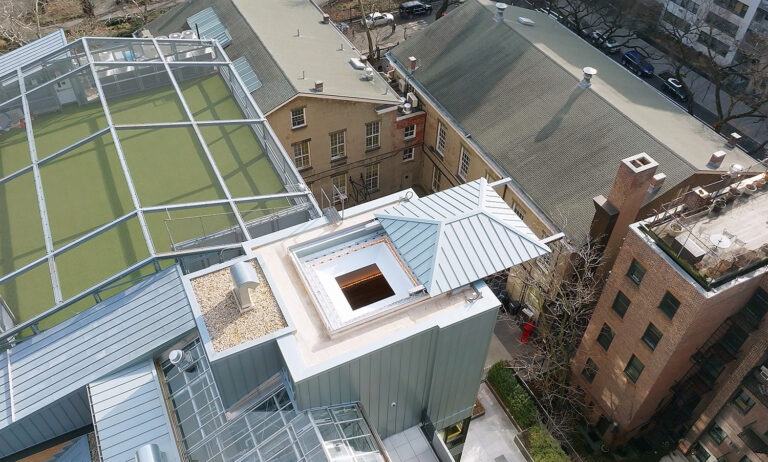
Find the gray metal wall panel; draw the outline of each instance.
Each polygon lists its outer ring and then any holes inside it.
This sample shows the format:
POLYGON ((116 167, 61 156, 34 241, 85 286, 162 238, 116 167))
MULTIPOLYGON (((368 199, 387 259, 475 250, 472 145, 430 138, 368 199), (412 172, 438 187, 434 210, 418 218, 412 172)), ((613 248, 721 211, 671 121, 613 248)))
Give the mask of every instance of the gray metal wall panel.
POLYGON ((169 418, 161 396, 160 386, 151 358, 140 363, 122 370, 89 384, 88 388, 93 415, 102 455, 105 461, 123 461, 131 459, 136 449, 144 444, 155 443, 173 460, 177 460, 175 441, 170 429, 169 418))
POLYGON ((211 368, 217 383, 222 402, 226 408, 231 406, 257 388, 268 379, 281 371, 283 364, 276 340, 272 340, 264 343, 224 357, 211 362, 211 368))
POLYGON ((294 384, 294 390, 298 404, 301 409, 360 401, 365 408, 372 425, 376 428, 380 436, 385 437, 404 430, 420 422, 423 409, 426 405, 428 393, 427 386, 431 372, 432 343, 438 334, 438 328, 433 328, 313 376, 294 384))
POLYGON ((11 424, 0 430, 0 458, 5 457, 48 440, 87 426, 91 425, 92 421, 90 417, 85 389, 82 388, 51 404, 33 414, 11 424))
POLYGON ((67 43, 63 29, 59 29, 22 47, 4 54, 0 58, 0 75, 4 75, 9 72, 13 71, 16 67, 22 67, 57 50, 62 47, 67 43))
POLYGON ((10 382, 8 374, 8 363, 7 352, 0 352, 0 425, 11 423, 11 413, 10 382))
POLYGON ((430 419, 437 429, 456 422, 468 416, 476 398, 489 345, 498 309, 483 312, 473 317, 441 329, 435 353, 433 374, 431 382, 429 402, 427 408, 430 419))

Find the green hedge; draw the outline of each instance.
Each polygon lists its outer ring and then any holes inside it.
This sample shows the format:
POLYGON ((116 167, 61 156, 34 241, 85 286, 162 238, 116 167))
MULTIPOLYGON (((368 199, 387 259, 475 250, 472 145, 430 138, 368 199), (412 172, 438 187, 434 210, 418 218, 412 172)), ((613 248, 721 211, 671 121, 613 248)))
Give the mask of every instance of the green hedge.
POLYGON ((528 394, 517 381, 512 370, 506 368, 504 363, 500 361, 494 364, 490 369, 487 375, 487 381, 495 390, 501 398, 504 404, 510 412, 517 423, 524 429, 530 427, 538 422, 538 413, 535 404, 528 394))
POLYGON ((562 449, 560 445, 550 434, 546 428, 540 422, 528 429, 529 451, 535 462, 567 462, 571 460, 562 449))

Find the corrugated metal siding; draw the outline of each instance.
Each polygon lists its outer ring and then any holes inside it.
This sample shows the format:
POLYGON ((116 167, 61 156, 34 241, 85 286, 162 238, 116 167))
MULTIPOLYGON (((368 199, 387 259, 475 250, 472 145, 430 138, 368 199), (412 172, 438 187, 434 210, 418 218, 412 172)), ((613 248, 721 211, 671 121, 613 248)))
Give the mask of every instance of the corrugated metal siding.
POLYGON ((473 317, 441 329, 434 358, 434 367, 427 410, 429 416, 435 428, 439 429, 459 421, 469 416, 477 394, 490 342, 476 341, 480 339, 490 339, 495 325, 498 309, 483 312, 473 317))
POLYGON ((240 57, 233 61, 233 65, 240 76, 249 93, 253 92, 261 87, 262 83, 259 79, 250 63, 249 63, 245 57, 240 57))
POLYGON ((171 461, 178 461, 179 457, 174 438, 171 432, 170 422, 162 396, 153 361, 150 359, 93 382, 88 387, 94 424, 98 437, 102 457, 105 462, 121 462, 132 460, 136 449, 146 444, 156 443, 171 461))
MULTIPOLYGON (((58 427, 50 428, 46 420, 34 420, 40 415, 47 415, 49 405, 75 392, 81 392, 88 383, 127 365, 174 341, 195 328, 194 318, 181 281, 181 271, 175 266, 141 281, 135 286, 20 344, 10 350, 15 416, 23 426, 11 424, 9 415, 0 424, 0 438, 16 439, 22 447, 13 446, 11 453, 39 443, 59 434, 82 427, 83 419, 73 419, 68 423, 66 411, 57 421, 58 427), (15 434, 22 430, 27 434, 15 434)), ((88 414, 86 424, 91 422, 88 414)))
POLYGON ((483 178, 474 181, 386 209, 376 216, 411 269, 430 294, 434 296, 478 280, 489 275, 550 252, 483 178))
POLYGON ((257 388, 268 379, 281 371, 283 362, 276 340, 272 340, 211 362, 210 364, 220 395, 223 405, 228 408, 257 388))
POLYGON ((8 456, 25 449, 65 434, 88 426, 92 424, 85 387, 75 392, 22 419, 0 429, 0 458, 8 456))
POLYGON ((11 410, 11 396, 10 387, 11 385, 9 375, 9 364, 7 352, 0 352, 0 424, 3 422, 8 422, 12 419, 11 410))
POLYGON ((47 55, 68 44, 66 38, 63 28, 58 30, 41 38, 29 43, 24 46, 11 51, 0 56, 0 77, 15 70, 18 67, 22 67, 47 55))
POLYGON ((221 46, 225 47, 231 43, 232 38, 226 27, 221 21, 212 6, 189 17, 186 22, 192 30, 196 30, 199 34, 200 38, 209 38, 218 40, 221 46))
POLYGON ((439 329, 433 328, 355 359, 294 384, 294 392, 300 409, 305 409, 359 401, 365 409, 372 425, 383 439, 419 423, 428 398, 432 372, 432 360, 439 329))

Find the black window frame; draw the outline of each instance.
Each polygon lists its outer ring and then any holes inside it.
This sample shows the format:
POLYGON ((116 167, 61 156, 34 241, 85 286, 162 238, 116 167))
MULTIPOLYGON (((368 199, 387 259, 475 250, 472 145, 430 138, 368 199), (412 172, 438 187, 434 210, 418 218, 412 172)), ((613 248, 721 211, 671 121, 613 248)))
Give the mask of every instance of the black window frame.
POLYGON ((666 291, 664 296, 660 302, 658 308, 668 319, 672 320, 676 314, 679 309, 681 304, 679 300, 670 292, 666 291), (669 312, 669 311, 671 311, 671 316, 669 312))
POLYGON ((708 428, 707 433, 708 435, 716 445, 720 445, 724 441, 727 436, 726 432, 716 423, 714 423, 708 428))
POLYGON ((655 351, 659 343, 663 337, 663 332, 656 327, 653 323, 649 323, 641 339, 646 346, 652 351, 655 351), (649 338, 649 331, 654 337, 649 338), (655 342, 653 341, 655 336, 655 342))
POLYGON ((612 309, 619 317, 623 319, 631 304, 631 300, 620 290, 618 290, 615 298, 612 304, 612 309), (623 311, 616 310, 620 303, 623 307, 623 311), (626 302, 625 304, 623 300, 618 300, 622 297, 626 302))
POLYGON ((615 334, 610 326, 606 323, 604 323, 601 328, 599 333, 595 341, 606 351, 608 350, 615 336, 615 334))
POLYGON ((637 383, 645 367, 645 365, 639 359, 636 355, 632 354, 632 355, 626 366, 625 365, 624 373, 633 383, 637 383), (632 371, 637 370, 637 374, 633 376, 630 372, 630 365, 632 371), (637 363, 640 366, 638 371, 637 363))
POLYGON ((584 368, 582 370, 581 375, 586 379, 588 383, 593 383, 594 379, 599 371, 599 367, 596 364, 591 358, 587 358, 584 368))
POLYGON ((639 286, 641 283, 647 271, 636 259, 633 259, 626 274, 626 275, 635 285, 639 286), (639 271, 639 276, 637 275, 639 271))
POLYGON ((742 415, 746 415, 753 408, 755 404, 755 400, 750 397, 746 392, 745 388, 741 388, 740 390, 732 400, 732 402, 737 408, 742 415), (738 402, 744 403, 746 407, 742 407, 738 402), (745 398, 747 399, 742 399, 742 397, 745 398))

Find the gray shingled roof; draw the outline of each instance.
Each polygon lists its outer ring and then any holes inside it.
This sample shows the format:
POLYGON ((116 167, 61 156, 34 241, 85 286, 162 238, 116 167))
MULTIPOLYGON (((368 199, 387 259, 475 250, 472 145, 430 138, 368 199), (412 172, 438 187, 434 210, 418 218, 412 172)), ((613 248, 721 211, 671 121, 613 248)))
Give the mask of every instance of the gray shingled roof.
POLYGON ((592 198, 609 192, 621 159, 644 151, 657 161, 668 178, 661 193, 693 174, 695 169, 593 91, 577 89, 578 80, 507 24, 494 22, 491 11, 472 0, 395 47, 391 54, 401 63, 407 63, 408 56, 417 56, 419 67, 413 75, 421 84, 501 169, 515 180, 535 204, 573 240, 586 238, 594 213, 592 198))
POLYGON ((298 93, 231 0, 191 0, 182 3, 155 19, 147 25, 147 29, 154 35, 166 35, 189 28, 186 22, 187 18, 211 6, 234 39, 226 49, 226 54, 233 60, 244 56, 257 74, 263 85, 252 93, 253 98, 262 111, 266 114, 284 103, 298 93))

